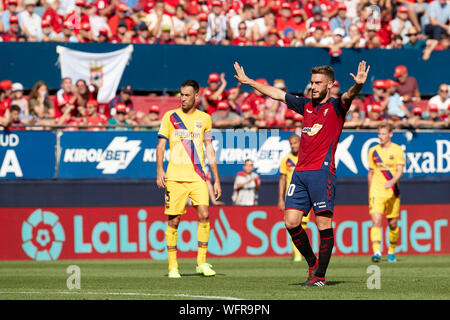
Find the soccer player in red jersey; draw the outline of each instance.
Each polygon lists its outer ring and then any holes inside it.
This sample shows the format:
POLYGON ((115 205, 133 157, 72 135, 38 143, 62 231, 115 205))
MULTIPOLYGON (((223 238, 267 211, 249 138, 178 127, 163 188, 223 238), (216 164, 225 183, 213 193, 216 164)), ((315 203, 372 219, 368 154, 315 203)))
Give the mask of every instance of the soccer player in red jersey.
POLYGON ((243 68, 236 62, 234 66, 236 73, 235 78, 243 84, 247 84, 269 97, 286 103, 288 108, 304 116, 298 161, 290 184, 286 192, 285 213, 285 225, 294 243, 305 258, 309 266, 309 274, 304 286, 326 286, 325 275, 332 252, 334 243, 334 235, 332 225, 334 206, 336 174, 335 161, 335 153, 348 109, 352 101, 362 88, 367 79, 370 66, 366 68, 366 61, 360 61, 356 76, 350 72, 355 84, 339 98, 330 98, 330 91, 335 80, 333 68, 326 66, 312 67, 311 74, 311 80, 312 98, 295 96, 273 86, 265 85, 247 77, 243 68), (315 220, 320 236, 320 246, 318 259, 313 252, 308 237, 301 225, 302 218, 309 212, 312 207, 314 211, 315 220))

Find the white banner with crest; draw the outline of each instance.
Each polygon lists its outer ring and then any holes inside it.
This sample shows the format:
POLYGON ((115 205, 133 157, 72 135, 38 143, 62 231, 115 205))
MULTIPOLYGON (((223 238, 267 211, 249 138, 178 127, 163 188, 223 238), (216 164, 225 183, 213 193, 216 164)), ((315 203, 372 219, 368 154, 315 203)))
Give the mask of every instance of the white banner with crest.
POLYGON ((103 53, 94 53, 84 52, 67 48, 62 46, 57 46, 56 50, 59 55, 59 62, 61 69, 61 78, 70 77, 74 83, 80 79, 84 80, 89 84, 93 84, 97 85, 99 89, 97 99, 99 103, 108 103, 114 98, 124 70, 130 58, 134 47, 130 45, 122 49, 111 52, 103 53))

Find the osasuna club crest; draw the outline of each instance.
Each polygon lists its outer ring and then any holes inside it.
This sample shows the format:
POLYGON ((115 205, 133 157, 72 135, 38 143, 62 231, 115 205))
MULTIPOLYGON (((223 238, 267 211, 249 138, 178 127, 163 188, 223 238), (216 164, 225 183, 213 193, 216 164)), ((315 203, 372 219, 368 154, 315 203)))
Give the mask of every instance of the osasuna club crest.
POLYGON ((91 84, 95 84, 98 88, 101 88, 103 84, 103 63, 102 63, 98 61, 90 61, 89 64, 90 78, 90 82, 91 84))

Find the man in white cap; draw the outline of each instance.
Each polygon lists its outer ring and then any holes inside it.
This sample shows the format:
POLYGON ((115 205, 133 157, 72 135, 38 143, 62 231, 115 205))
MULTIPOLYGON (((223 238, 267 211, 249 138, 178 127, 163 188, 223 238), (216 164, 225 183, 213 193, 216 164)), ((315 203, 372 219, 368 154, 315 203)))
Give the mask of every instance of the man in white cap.
POLYGON ((25 10, 19 13, 20 18, 22 22, 23 27, 25 27, 28 41, 40 41, 42 36, 41 23, 41 17, 37 14, 34 11, 36 4, 36 0, 25 0, 24 2, 25 10))

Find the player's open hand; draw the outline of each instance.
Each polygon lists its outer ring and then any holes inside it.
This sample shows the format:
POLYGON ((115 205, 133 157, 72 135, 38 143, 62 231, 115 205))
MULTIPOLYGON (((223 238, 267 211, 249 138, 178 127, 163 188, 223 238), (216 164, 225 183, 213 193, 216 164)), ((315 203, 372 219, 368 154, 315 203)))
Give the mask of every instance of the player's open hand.
POLYGON ((235 67, 236 75, 233 77, 236 78, 240 83, 244 84, 248 84, 250 82, 250 78, 248 78, 244 71, 243 67, 241 66, 236 62, 234 64, 234 69, 235 67))
POLYGON ((351 78, 352 77, 356 84, 358 84, 362 85, 366 82, 368 73, 370 69, 370 67, 369 65, 366 70, 366 62, 364 60, 359 63, 359 64, 356 76, 352 73, 350 73, 351 78))

